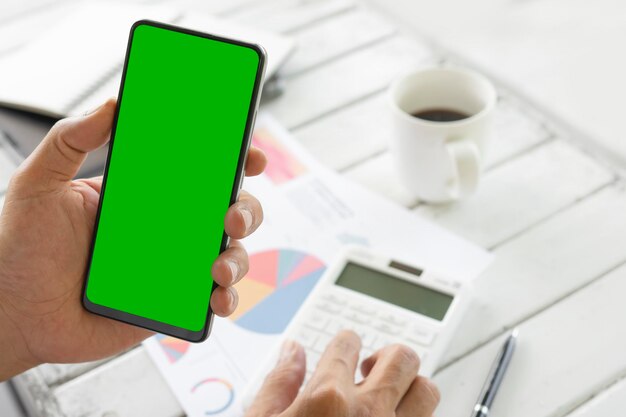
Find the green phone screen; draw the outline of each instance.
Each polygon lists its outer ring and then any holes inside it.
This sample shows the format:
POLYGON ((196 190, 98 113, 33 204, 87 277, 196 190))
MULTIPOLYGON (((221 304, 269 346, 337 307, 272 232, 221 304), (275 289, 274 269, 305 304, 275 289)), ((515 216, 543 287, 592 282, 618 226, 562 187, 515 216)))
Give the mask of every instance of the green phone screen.
POLYGON ((250 110, 254 111, 255 85, 261 57, 256 50, 247 46, 194 35, 148 24, 138 24, 131 35, 124 81, 119 100, 118 118, 109 155, 108 167, 85 292, 87 299, 92 303, 191 331, 200 331, 206 323, 213 282, 210 268, 222 249, 225 214, 230 204, 238 171, 250 110))

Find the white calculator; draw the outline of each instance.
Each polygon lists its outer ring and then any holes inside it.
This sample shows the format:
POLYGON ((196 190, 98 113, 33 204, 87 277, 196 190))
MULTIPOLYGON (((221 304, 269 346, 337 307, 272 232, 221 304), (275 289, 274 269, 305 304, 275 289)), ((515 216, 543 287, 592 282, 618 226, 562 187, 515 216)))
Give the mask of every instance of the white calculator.
MULTIPOLYGON (((469 297, 467 288, 456 281, 417 266, 396 261, 361 248, 350 248, 323 276, 286 329, 283 338, 296 340, 305 347, 307 361, 305 385, 316 367, 321 355, 329 341, 342 329, 353 329, 362 339, 362 350, 359 362, 384 346, 395 343, 402 343, 414 349, 421 358, 420 375, 430 376, 435 370, 461 318, 469 297)), ((250 383, 246 403, 256 394, 266 375, 274 366, 278 355, 278 350, 250 383)), ((358 369, 354 382, 359 382, 362 378, 358 369)))

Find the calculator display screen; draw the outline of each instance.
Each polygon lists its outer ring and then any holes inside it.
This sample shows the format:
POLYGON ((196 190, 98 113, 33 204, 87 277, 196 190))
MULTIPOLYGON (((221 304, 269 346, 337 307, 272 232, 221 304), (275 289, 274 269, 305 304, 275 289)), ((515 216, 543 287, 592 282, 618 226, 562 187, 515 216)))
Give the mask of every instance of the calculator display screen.
POLYGON ((453 296, 431 289, 379 271, 353 263, 348 263, 336 281, 337 285, 368 295, 437 320, 443 319, 453 300, 453 296))

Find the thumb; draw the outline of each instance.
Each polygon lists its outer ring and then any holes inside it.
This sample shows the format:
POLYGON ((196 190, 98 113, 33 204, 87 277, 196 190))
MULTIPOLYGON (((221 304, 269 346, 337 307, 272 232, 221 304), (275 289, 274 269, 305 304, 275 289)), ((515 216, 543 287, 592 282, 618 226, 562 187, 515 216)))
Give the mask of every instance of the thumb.
POLYGON ((76 175, 88 152, 95 150, 108 142, 110 134, 116 103, 115 99, 109 99, 100 107, 88 115, 63 119, 55 124, 40 144, 26 160, 22 166, 21 173, 22 177, 27 178, 30 186, 40 185, 48 188, 52 188, 70 180, 76 175))
POLYGON ((246 413, 246 417, 268 417, 282 412, 291 405, 298 393, 303 381, 306 369, 306 365, 304 349, 296 342, 288 340, 283 345, 280 354, 279 360, 275 367, 267 376, 255 399, 246 413))

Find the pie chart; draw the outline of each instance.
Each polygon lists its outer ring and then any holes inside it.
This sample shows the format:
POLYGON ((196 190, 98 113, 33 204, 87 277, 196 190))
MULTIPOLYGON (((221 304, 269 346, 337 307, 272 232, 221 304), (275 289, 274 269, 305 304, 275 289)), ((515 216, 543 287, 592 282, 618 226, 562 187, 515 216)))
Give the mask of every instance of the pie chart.
POLYGON ((169 362, 173 364, 182 358, 187 352, 190 346, 190 343, 173 337, 160 334, 157 334, 155 337, 161 347, 169 362))
POLYGON ((281 333, 298 310, 325 270, 325 264, 315 256, 300 251, 288 249, 273 249, 250 254, 250 266, 248 274, 236 285, 239 295, 239 306, 231 318, 238 326, 257 333, 274 334, 281 333))
POLYGON ((206 378, 195 384, 191 389, 192 394, 198 392, 206 402, 212 403, 207 405, 208 409, 204 411, 204 415, 216 415, 221 413, 226 410, 232 405, 235 398, 235 391, 233 385, 227 380, 220 378, 206 378))

